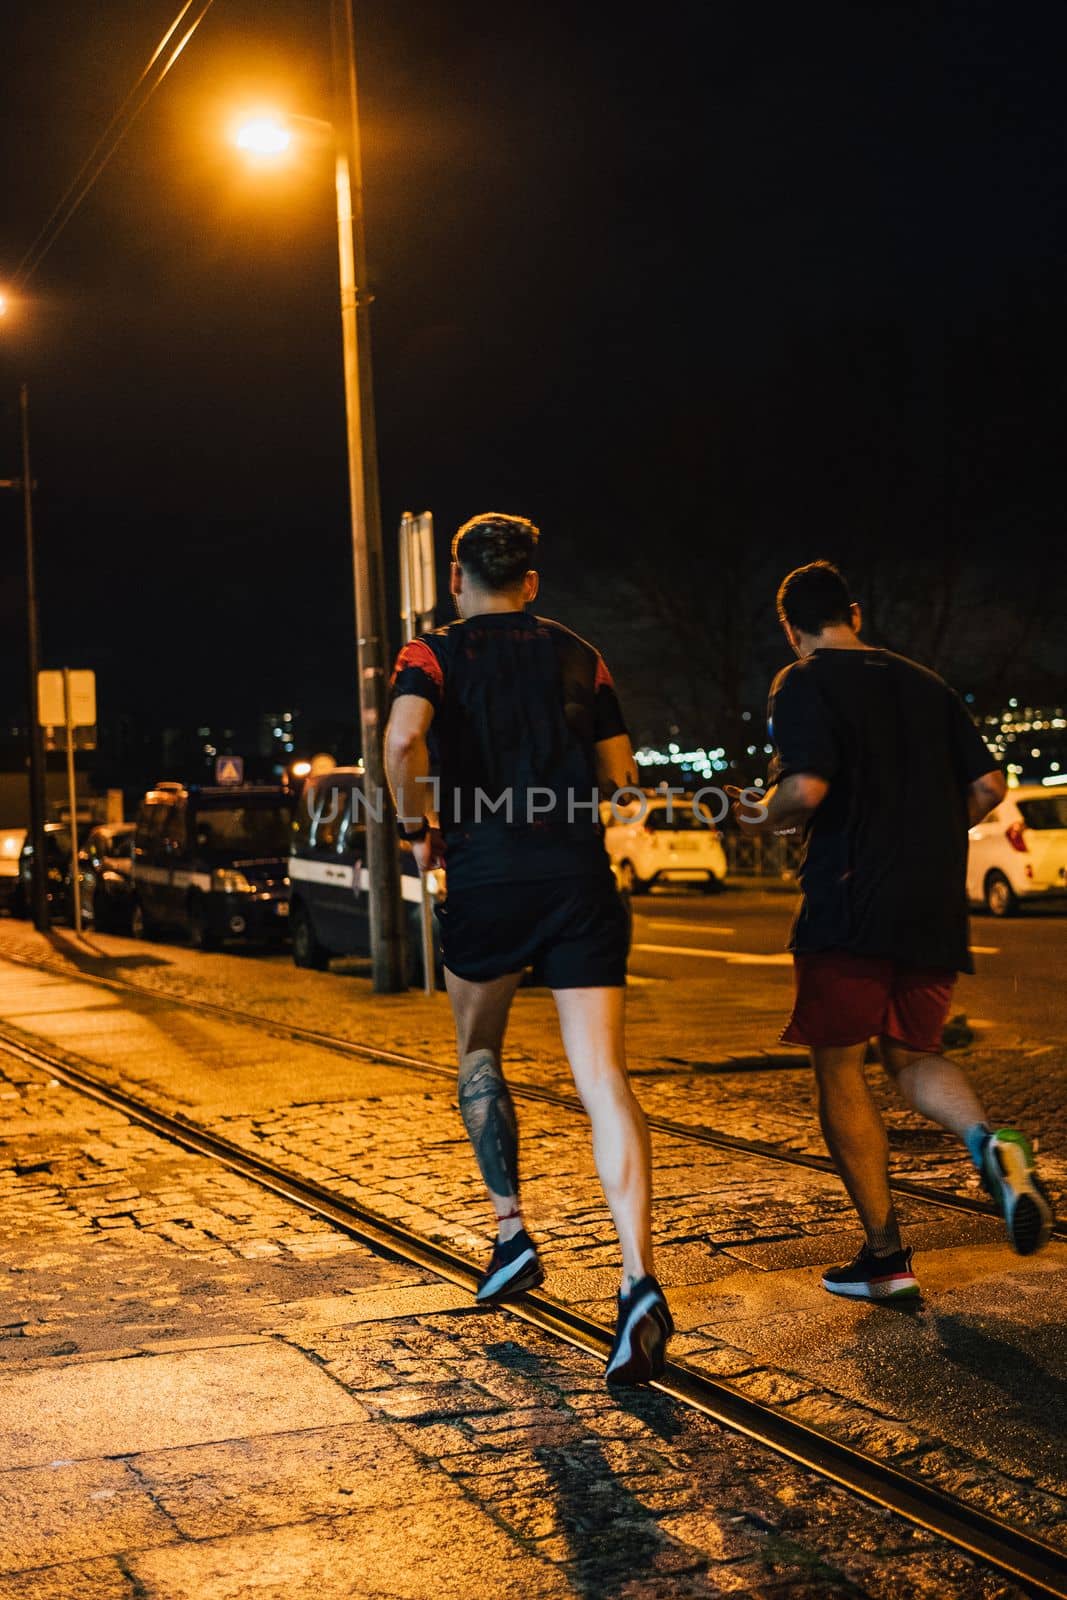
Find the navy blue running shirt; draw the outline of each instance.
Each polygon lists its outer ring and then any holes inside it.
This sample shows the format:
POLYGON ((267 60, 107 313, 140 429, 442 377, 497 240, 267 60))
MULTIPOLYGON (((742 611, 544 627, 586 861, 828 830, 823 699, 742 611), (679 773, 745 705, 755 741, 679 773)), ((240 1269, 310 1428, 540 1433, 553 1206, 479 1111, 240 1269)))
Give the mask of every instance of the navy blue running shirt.
POLYGON ((956 693, 933 672, 886 650, 821 648, 784 669, 773 682, 768 722, 776 751, 768 777, 773 784, 795 773, 812 773, 829 781, 829 792, 808 823, 805 859, 799 875, 804 895, 789 947, 797 951, 846 950, 921 967, 971 971, 965 884, 968 843, 968 785, 998 767, 956 693))
POLYGON ((611 676, 597 649, 560 624, 525 612, 508 611, 465 618, 421 636, 401 649, 392 679, 393 697, 415 693, 435 708, 428 740, 438 783, 450 886, 531 881, 550 875, 602 874, 608 866, 596 806, 596 744, 627 731, 611 676))

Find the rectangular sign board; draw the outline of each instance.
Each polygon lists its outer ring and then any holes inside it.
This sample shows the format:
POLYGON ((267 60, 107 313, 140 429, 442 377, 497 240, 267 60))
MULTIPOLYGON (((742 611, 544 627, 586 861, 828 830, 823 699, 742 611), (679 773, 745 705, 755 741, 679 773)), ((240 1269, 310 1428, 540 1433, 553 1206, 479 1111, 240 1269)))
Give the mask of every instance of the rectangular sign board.
POLYGON ((434 555, 433 513, 427 511, 416 515, 404 512, 400 527, 401 616, 407 632, 411 637, 422 628, 431 627, 436 603, 436 577, 434 555))
MULTIPOLYGON (((38 675, 38 719, 44 730, 45 749, 62 749, 66 747, 66 712, 64 690, 64 673, 60 671, 41 671, 38 675)), ((96 747, 96 695, 95 672, 91 670, 69 670, 71 723, 73 728, 75 748, 92 749, 96 747)))

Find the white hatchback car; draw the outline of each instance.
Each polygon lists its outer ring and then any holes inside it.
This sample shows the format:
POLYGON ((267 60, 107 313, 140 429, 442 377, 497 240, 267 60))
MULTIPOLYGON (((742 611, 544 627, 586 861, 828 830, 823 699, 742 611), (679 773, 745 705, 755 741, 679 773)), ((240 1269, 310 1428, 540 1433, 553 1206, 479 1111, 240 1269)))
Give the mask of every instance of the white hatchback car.
POLYGON ((1067 794, 1038 786, 1021 786, 1009 790, 1004 800, 982 822, 970 830, 967 878, 968 898, 997 916, 1013 915, 1022 901, 1067 896, 1067 794))
POLYGON ((671 881, 699 883, 707 893, 721 888, 728 872, 720 834, 705 808, 698 819, 690 800, 675 796, 669 812, 666 798, 658 794, 626 808, 618 807, 623 820, 617 820, 608 804, 601 807, 605 844, 621 889, 636 894, 646 892, 653 884, 671 881))

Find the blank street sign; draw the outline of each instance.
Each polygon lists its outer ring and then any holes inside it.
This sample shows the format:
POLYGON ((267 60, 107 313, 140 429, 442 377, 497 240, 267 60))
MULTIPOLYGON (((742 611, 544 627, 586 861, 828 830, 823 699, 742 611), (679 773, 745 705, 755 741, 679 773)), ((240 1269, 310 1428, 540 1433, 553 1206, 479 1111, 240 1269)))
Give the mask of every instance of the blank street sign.
MULTIPOLYGON (((41 671, 38 676, 38 718, 42 726, 63 727, 66 722, 62 671, 41 671)), ((96 697, 95 672, 91 670, 70 670, 71 721, 74 727, 90 727, 96 724, 96 697)))
POLYGON ((401 616, 405 631, 404 638, 413 637, 420 628, 431 625, 436 602, 436 583, 434 549, 433 516, 429 511, 416 515, 405 511, 401 519, 399 539, 401 590, 401 616))

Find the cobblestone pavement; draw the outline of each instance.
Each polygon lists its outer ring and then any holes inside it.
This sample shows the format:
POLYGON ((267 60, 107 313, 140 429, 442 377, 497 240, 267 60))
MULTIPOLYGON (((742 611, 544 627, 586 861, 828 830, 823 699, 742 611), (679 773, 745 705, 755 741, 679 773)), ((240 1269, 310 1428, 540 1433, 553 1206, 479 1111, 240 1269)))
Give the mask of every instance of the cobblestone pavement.
MULTIPOLYGON (((749 968, 742 1002, 730 972, 716 970, 703 979, 635 984, 628 995, 628 1045, 632 1074, 649 1113, 806 1153, 824 1154, 805 1053, 777 1044, 787 1000, 780 969, 773 968, 766 990, 755 987, 749 968), (729 1071, 731 1056, 744 1064, 729 1071)), ((369 999, 363 963, 336 964, 330 973, 295 972, 287 953, 266 956, 238 948, 208 956, 177 946, 90 935, 79 945, 70 930, 57 929, 45 940, 24 923, 0 918, 0 952, 137 983, 151 993, 251 1009, 261 1017, 324 1031, 359 1043, 449 1062, 454 1048, 446 997, 414 994, 369 999)), ((1024 1035, 1017 1028, 986 1025, 955 1055, 971 1073, 994 1121, 1026 1128, 1041 1149, 1043 1174, 1057 1196, 1067 1197, 1067 1003, 1061 1030, 1052 1038, 1024 1035)), ((872 1083, 888 1122, 896 1172, 965 1193, 974 1191, 973 1171, 956 1141, 903 1108, 878 1065, 871 1065, 872 1083)), ((507 1049, 511 1077, 568 1091, 573 1087, 559 1045, 554 1007, 547 991, 522 989, 516 999, 507 1049)))
MULTIPOLYGON (((661 1136, 655 1142, 659 1263, 682 1333, 677 1353, 804 1419, 1053 1539, 1064 1539, 1065 1358, 1061 1311, 1067 1250, 1056 1245, 1034 1262, 1012 1257, 991 1220, 945 1214, 908 1199, 900 1205, 928 1297, 915 1318, 829 1299, 818 1286, 816 1268, 852 1253, 857 1238, 850 1208, 833 1177, 708 1150, 661 1136)), ((16 968, 0 967, 0 1015, 110 1070, 112 1075, 374 1208, 477 1257, 485 1250, 486 1207, 447 1085, 167 1006, 16 968)), ((336 974, 304 974, 273 963, 108 940, 93 942, 117 955, 116 973, 149 982, 157 994, 184 993, 440 1060, 451 1046, 442 998, 369 999, 363 986, 336 974)), ((528 1217, 544 1246, 550 1293, 610 1320, 616 1258, 609 1222, 593 1177, 586 1128, 573 1113, 529 1102, 521 1107, 528 1217)), ((766 1137, 767 1117, 786 1130, 791 1112, 782 1084, 791 1086, 798 1112, 790 1139, 811 1113, 807 1073, 759 1071, 652 1076, 638 1041, 637 1062, 645 1105, 675 1116, 688 1100, 692 1119, 749 1137, 766 1137), (712 1116, 701 1098, 708 1085, 718 1097, 712 1116)), ((547 1029, 546 996, 521 994, 515 1032, 516 1076, 563 1083, 558 1045, 547 1029)), ((969 1183, 962 1164, 933 1146, 939 1164, 921 1173, 938 1182, 969 1183)))
POLYGON ((326 1225, 208 1161, 181 1151, 0 1051, 3 1318, 0 1330, 0 1600, 430 1600, 476 1592, 504 1600, 642 1600, 729 1595, 1012 1600, 1021 1593, 934 1540, 649 1391, 619 1403, 604 1390, 599 1364, 501 1313, 476 1311, 463 1292, 368 1251, 326 1225))

